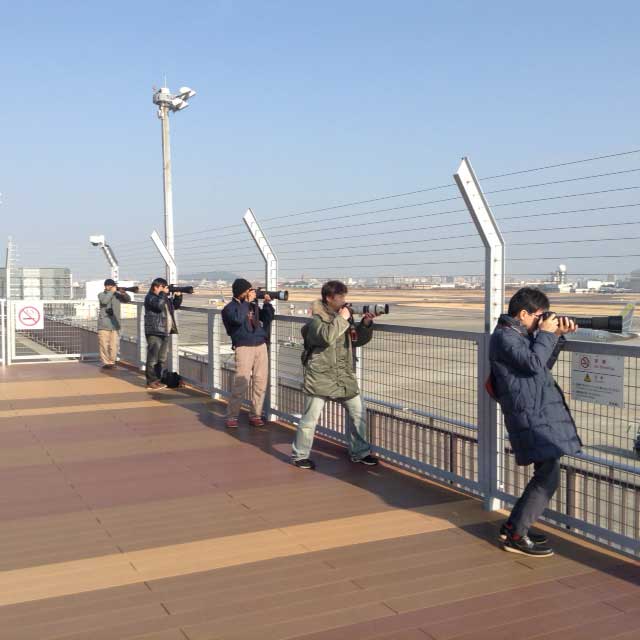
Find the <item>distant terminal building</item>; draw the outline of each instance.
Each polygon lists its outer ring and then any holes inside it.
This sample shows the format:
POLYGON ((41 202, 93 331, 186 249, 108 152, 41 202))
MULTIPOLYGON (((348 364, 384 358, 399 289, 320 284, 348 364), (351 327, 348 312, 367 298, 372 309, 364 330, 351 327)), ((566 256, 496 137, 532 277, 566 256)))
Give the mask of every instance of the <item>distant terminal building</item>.
POLYGON ((70 299, 72 295, 72 277, 71 270, 67 268, 30 267, 19 267, 15 266, 11 268, 10 287, 11 291, 7 292, 7 279, 6 268, 0 268, 0 298, 47 300, 57 300, 70 299))
POLYGON ((631 272, 630 276, 629 285, 633 292, 640 292, 640 269, 631 272))

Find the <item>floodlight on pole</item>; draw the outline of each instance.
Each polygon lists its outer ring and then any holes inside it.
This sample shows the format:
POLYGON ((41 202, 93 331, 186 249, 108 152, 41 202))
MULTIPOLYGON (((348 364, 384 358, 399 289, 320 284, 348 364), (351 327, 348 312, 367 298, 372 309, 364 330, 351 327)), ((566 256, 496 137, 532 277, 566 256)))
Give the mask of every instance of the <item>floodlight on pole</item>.
MULTIPOLYGON (((168 87, 162 87, 153 94, 153 103, 158 106, 157 117, 161 120, 162 130, 163 174, 164 198, 165 228, 165 247, 175 260, 173 213, 170 147, 169 128, 169 113, 184 110, 188 105, 188 99, 196 95, 195 91, 188 87, 181 87, 177 94, 172 94, 168 87)), ((166 276, 168 281, 175 282, 177 278, 176 268, 171 269, 168 264, 166 276)))
MULTIPOLYGON (((164 246, 171 257, 166 266, 166 279, 171 283, 175 283, 177 279, 177 268, 175 262, 173 207, 170 148, 169 125, 169 113, 184 110, 188 105, 188 99, 196 95, 195 91, 188 87, 180 87, 178 94, 172 94, 167 86, 157 89, 153 95, 153 102, 158 108, 157 115, 161 122, 162 140, 164 201, 165 235, 164 246)), ((176 340, 172 338, 170 364, 173 371, 178 371, 178 353, 176 340)))
POLYGON ((109 244, 106 243, 104 235, 91 235, 89 238, 90 243, 94 246, 98 247, 102 250, 111 269, 111 275, 112 279, 118 282, 119 276, 119 264, 113 251, 109 244))

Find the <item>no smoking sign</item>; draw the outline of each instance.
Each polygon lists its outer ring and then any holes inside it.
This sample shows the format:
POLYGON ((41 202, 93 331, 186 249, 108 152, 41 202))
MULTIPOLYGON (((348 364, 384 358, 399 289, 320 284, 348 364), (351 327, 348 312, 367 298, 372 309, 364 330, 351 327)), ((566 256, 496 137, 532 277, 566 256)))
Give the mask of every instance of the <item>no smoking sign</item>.
POLYGON ((40 302, 35 302, 21 303, 16 306, 16 312, 15 317, 17 330, 42 330, 44 327, 44 317, 43 304, 40 302))

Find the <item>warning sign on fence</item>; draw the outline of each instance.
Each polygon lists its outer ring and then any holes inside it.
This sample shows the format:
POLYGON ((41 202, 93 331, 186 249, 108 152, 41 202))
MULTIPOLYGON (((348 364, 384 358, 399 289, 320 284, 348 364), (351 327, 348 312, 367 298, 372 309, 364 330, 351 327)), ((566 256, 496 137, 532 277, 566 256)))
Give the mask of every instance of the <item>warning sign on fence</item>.
POLYGON ((43 303, 36 301, 30 301, 28 302, 21 302, 16 305, 15 310, 15 316, 16 330, 40 330, 44 329, 44 316, 43 303))
POLYGON ((573 399, 611 406, 624 407, 624 357, 598 354, 572 353, 572 377, 571 386, 573 399))

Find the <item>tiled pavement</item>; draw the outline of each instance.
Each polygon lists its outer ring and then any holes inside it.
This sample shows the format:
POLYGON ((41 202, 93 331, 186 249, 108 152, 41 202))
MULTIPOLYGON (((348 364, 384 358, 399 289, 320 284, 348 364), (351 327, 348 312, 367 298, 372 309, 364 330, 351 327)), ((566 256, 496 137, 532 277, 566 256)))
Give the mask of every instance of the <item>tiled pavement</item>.
POLYGON ((108 375, 89 363, 11 366, 0 372, 0 638, 9 640, 242 639, 354 640, 359 639, 570 639, 640 638, 640 567, 622 558, 554 534, 555 557, 535 560, 504 553, 494 543, 499 515, 483 512, 476 501, 386 467, 370 468, 351 464, 340 448, 319 442, 315 454, 319 470, 307 473, 287 463, 292 431, 276 424, 263 429, 224 430, 221 406, 194 392, 183 390, 148 394, 139 375, 121 368, 108 375))

